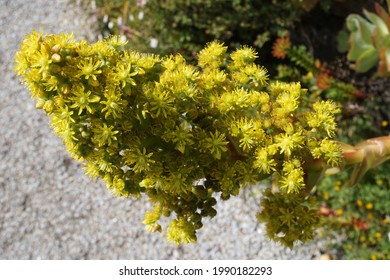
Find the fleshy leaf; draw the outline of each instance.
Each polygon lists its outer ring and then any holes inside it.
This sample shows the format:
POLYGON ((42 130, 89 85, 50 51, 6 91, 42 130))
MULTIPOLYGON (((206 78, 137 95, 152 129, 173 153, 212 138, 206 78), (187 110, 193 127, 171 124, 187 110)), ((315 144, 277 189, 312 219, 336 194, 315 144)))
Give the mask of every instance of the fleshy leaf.
POLYGON ((358 72, 366 72, 376 65, 378 65, 377 64, 379 60, 379 55, 376 50, 377 49, 371 48, 362 53, 357 60, 355 66, 355 70, 358 72))

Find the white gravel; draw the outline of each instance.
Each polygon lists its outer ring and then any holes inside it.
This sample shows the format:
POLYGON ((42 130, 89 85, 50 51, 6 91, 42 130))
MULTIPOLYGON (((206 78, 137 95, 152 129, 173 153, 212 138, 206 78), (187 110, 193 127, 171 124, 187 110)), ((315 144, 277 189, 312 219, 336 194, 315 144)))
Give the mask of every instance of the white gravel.
POLYGON ((71 4, 66 0, 0 0, 0 130, 0 259, 310 259, 319 257, 319 244, 315 243, 298 246, 292 251, 270 241, 262 234, 263 226, 256 223, 255 215, 258 210, 258 199, 248 192, 218 205, 218 214, 215 218, 204 223, 204 228, 199 231, 198 243, 178 247, 167 242, 162 234, 147 233, 142 224, 143 214, 150 209, 147 200, 134 201, 113 197, 101 181, 91 181, 84 173, 79 164, 71 159, 57 136, 51 133, 48 119, 43 113, 35 108, 35 104, 13 73, 13 57, 25 34, 34 30, 43 30, 48 33, 73 32, 77 39, 84 38, 91 40, 93 32, 91 27, 95 22, 76 4, 71 4))

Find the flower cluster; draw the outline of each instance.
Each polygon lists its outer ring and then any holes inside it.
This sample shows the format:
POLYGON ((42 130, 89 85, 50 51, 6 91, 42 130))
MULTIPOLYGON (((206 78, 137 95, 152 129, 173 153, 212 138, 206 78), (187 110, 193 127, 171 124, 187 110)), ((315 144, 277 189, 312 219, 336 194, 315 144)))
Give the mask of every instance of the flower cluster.
POLYGON ((304 242, 313 239, 314 235, 314 232, 321 222, 315 206, 314 197, 309 197, 303 192, 291 194, 287 194, 282 192, 273 192, 269 188, 263 193, 264 197, 261 204, 264 210, 258 213, 257 217, 260 222, 265 222, 267 234, 273 240, 278 241, 282 244, 291 248, 294 246, 294 242, 298 240, 304 242))
MULTIPOLYGON (((117 37, 111 37, 93 44, 82 41, 76 43, 69 34, 45 35, 33 32, 25 38, 16 56, 16 70, 37 102, 37 107, 44 110, 50 118, 54 131, 61 137, 72 156, 83 163, 88 175, 102 178, 109 189, 119 196, 140 198, 142 194, 146 195, 154 205, 153 211, 146 213, 144 223, 149 231, 163 231, 158 221, 162 216, 171 217, 172 221, 166 230, 167 238, 179 244, 196 241, 196 230, 202 227, 202 218, 215 216, 216 193, 225 199, 238 194, 242 186, 251 185, 274 174, 278 178, 281 192, 294 197, 306 191, 306 177, 312 172, 309 161, 320 160, 331 165, 337 165, 340 160, 340 148, 328 138, 333 137, 335 126, 334 115, 338 110, 332 102, 315 103, 312 109, 301 104, 306 92, 298 83, 277 83, 269 84, 266 70, 254 62, 258 56, 252 48, 244 46, 229 55, 225 46, 218 42, 209 43, 199 54, 197 66, 189 65, 181 55, 163 57, 124 50, 126 42, 117 37)), ((286 222, 287 227, 294 226, 295 222, 286 222)), ((287 214, 289 205, 283 204, 287 214)))

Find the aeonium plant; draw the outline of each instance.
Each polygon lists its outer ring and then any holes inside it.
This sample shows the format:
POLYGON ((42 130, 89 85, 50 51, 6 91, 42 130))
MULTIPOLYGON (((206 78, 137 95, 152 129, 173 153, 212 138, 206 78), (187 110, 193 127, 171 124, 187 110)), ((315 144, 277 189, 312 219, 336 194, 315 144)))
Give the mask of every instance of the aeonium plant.
POLYGON ((61 137, 72 157, 82 162, 88 175, 101 178, 115 195, 140 199, 143 194, 155 206, 145 214, 144 224, 150 232, 163 231, 159 221, 162 216, 172 219, 165 231, 167 238, 179 244, 196 241, 196 231, 201 228, 203 219, 215 217, 216 195, 225 200, 238 194, 240 190, 272 176, 278 183, 278 191, 267 189, 264 194, 258 220, 266 222, 268 235, 291 248, 296 240, 310 240, 319 222, 319 217, 310 195, 310 190, 328 167, 342 167, 348 164, 361 164, 369 168, 377 158, 385 159, 390 153, 388 138, 376 140, 380 147, 378 153, 371 151, 370 145, 344 146, 332 140, 336 127, 334 116, 340 110, 333 101, 307 102, 299 83, 269 83, 266 68, 253 63, 258 56, 251 47, 241 47, 228 55, 226 46, 218 42, 211 42, 198 54, 198 66, 187 64, 181 54, 163 57, 124 50, 125 41, 117 37, 111 37, 93 44, 83 41, 74 41, 70 34, 46 35, 33 32, 25 37, 15 58, 15 70, 36 100, 37 108, 45 110, 50 119, 53 131, 61 137))
MULTIPOLYGON (((364 73, 377 66, 377 73, 379 77, 388 77, 390 74, 390 17, 387 11, 377 3, 375 3, 376 14, 365 10, 363 11, 365 18, 357 14, 352 14, 347 17, 346 21, 346 25, 349 32, 349 36, 348 41, 349 47, 347 56, 348 60, 355 62, 354 69, 358 72, 364 73)), ((390 1, 387 0, 388 9, 390 9, 390 1)))

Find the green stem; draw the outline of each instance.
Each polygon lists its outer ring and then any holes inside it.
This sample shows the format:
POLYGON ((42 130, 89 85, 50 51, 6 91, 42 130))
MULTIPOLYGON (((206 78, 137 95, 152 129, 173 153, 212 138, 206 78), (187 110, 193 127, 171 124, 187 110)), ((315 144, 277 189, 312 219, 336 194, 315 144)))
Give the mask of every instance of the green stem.
MULTIPOLYGON (((390 136, 383 136, 380 137, 368 139, 354 146, 340 142, 338 143, 342 151, 343 162, 334 173, 334 168, 326 170, 326 174, 334 174, 353 166, 354 168, 349 181, 349 185, 352 186, 356 184, 364 175, 368 170, 373 168, 390 159, 390 136)), ((327 167, 326 163, 322 160, 316 160, 312 158, 308 158, 304 167, 306 174, 306 184, 309 189, 318 183, 321 179, 324 171, 327 167)))
POLYGON ((383 136, 369 139, 362 142, 354 146, 352 146, 342 143, 340 143, 342 150, 342 154, 344 158, 346 164, 354 164, 361 163, 369 157, 372 162, 372 168, 382 163, 390 158, 390 136, 383 136))
POLYGON ((355 147, 345 144, 341 143, 342 153, 344 160, 345 167, 352 165, 354 165, 354 169, 349 182, 351 186, 356 184, 364 175, 368 170, 373 168, 390 159, 390 136, 381 136, 383 137, 372 138, 364 141, 354 146, 355 147))

